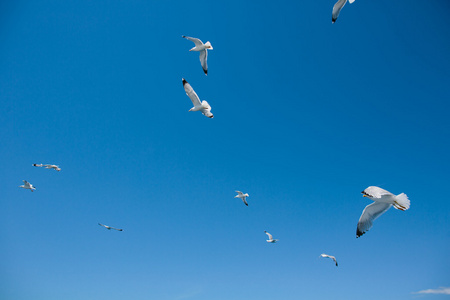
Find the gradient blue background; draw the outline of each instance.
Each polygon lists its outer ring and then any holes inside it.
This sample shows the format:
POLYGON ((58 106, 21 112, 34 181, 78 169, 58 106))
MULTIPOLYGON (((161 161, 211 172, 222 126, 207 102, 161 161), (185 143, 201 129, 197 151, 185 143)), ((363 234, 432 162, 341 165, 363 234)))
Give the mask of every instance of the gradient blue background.
POLYGON ((448 299, 448 295, 414 295, 419 290, 450 286, 449 128, 450 72, 450 2, 443 0, 417 1, 360 0, 346 5, 335 25, 331 23, 331 11, 335 1, 82 1, 16 1, 0 3, 0 125, 1 188, 0 299, 26 300, 125 299, 198 300, 299 299, 448 299), (378 185, 396 194, 405 192, 411 200, 411 209, 405 212, 392 209, 380 217, 366 235, 355 239, 356 224, 364 207, 372 202, 359 193, 369 185, 378 185), (210 102, 215 119, 209 119, 196 112, 187 112, 192 106, 181 85, 182 76, 189 81, 202 100, 210 102), (209 76, 204 76, 197 54, 187 51, 194 45, 180 36, 193 36, 212 43, 214 50, 209 52, 209 76), (62 172, 31 167, 34 162, 60 164, 62 172), (250 194, 248 207, 234 197, 236 189, 250 194), (340 265, 337 269, 330 260, 317 258, 323 252, 337 256, 340 265), (34 193, 18 188, 24 178, 38 188, 34 193), (265 229, 281 241, 275 245, 266 243, 265 229), (121 232, 104 230, 97 222, 125 229, 121 232))

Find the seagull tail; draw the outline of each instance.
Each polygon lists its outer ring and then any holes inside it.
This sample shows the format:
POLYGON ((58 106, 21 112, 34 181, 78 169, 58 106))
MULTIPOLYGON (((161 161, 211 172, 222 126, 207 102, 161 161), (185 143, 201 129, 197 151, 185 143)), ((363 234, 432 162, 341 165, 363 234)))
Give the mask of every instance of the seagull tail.
POLYGON ((402 193, 394 197, 396 198, 394 202, 394 208, 404 211, 410 208, 410 201, 407 196, 406 194, 402 193))

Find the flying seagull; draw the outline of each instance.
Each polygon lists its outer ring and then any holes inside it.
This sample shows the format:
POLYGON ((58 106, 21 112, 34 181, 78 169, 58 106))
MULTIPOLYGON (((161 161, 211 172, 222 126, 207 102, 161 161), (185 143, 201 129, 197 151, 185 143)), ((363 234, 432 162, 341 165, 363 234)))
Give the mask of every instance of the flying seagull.
POLYGON ((357 238, 364 234, 372 227, 373 221, 385 212, 392 206, 397 209, 404 211, 410 208, 410 201, 406 194, 402 193, 398 195, 395 195, 381 188, 375 186, 371 186, 362 191, 363 197, 367 197, 375 202, 365 207, 365 208, 358 222, 357 227, 356 236, 357 238))
MULTIPOLYGON (((344 6, 346 4, 347 0, 338 0, 333 7, 332 14, 332 23, 335 23, 340 13, 340 12, 344 6)), ((356 0, 349 0, 349 2, 350 4, 354 2, 356 0)))
POLYGON ((61 171, 61 167, 60 169, 59 166, 51 164, 33 164, 33 166, 38 167, 44 167, 48 169, 53 169, 57 171, 61 171))
POLYGON ((212 118, 214 117, 212 113, 211 112, 211 107, 208 102, 204 100, 200 102, 200 99, 191 86, 184 78, 182 78, 183 86, 187 95, 188 95, 194 105, 195 106, 188 111, 201 111, 203 115, 207 116, 208 118, 212 118))
POLYGON ((204 44, 203 43, 200 39, 189 37, 183 35, 182 37, 191 41, 194 42, 195 46, 191 49, 188 51, 196 51, 200 52, 200 61, 205 74, 206 76, 208 72, 207 59, 207 49, 212 50, 213 50, 213 48, 210 43, 209 41, 204 44))
POLYGON ((29 189, 32 192, 37 189, 31 184, 25 180, 23 180, 24 184, 25 185, 18 186, 25 189, 29 189))
POLYGON ((112 230, 123 231, 123 229, 120 229, 109 226, 99 223, 97 224, 101 226, 102 226, 109 230, 114 229, 112 230))
POLYGON ((248 204, 246 200, 246 197, 249 197, 249 195, 250 194, 246 193, 245 194, 240 191, 237 191, 235 192, 239 194, 234 197, 235 198, 241 198, 245 205, 248 206, 248 204))
POLYGON ((334 261, 336 266, 338 266, 338 264, 336 258, 333 256, 325 254, 321 254, 321 257, 326 257, 330 258, 334 261))
POLYGON ((273 239, 273 236, 269 233, 267 231, 264 231, 268 236, 269 239, 265 241, 269 242, 267 243, 275 243, 279 240, 277 239, 273 239))

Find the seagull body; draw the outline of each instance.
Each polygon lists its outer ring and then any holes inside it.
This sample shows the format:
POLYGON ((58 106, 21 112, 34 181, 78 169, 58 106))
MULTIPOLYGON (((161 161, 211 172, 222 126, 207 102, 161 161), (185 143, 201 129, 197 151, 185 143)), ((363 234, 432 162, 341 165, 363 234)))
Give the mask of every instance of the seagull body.
POLYGON ((267 231, 264 231, 268 236, 269 239, 265 241, 269 242, 267 243, 275 243, 279 240, 277 239, 273 239, 273 236, 269 233, 267 231))
POLYGON ((209 41, 204 44, 203 43, 200 39, 189 37, 183 35, 182 37, 191 41, 194 42, 195 46, 188 51, 195 51, 200 52, 200 61, 205 74, 206 76, 208 72, 207 59, 207 50, 213 50, 213 48, 210 43, 209 41))
POLYGON ((248 204, 246 200, 246 197, 249 197, 249 195, 250 194, 246 193, 245 194, 240 191, 237 191, 235 192, 239 194, 234 197, 235 198, 241 198, 245 205, 248 206, 248 204))
POLYGON ((183 86, 185 90, 186 93, 191 100, 194 106, 188 111, 201 111, 203 115, 207 116, 208 118, 212 118, 214 117, 212 113, 211 112, 211 107, 208 102, 204 100, 200 102, 200 99, 191 86, 184 78, 182 78, 183 86))
POLYGON ((29 189, 32 192, 37 189, 30 183, 25 180, 23 180, 24 184, 25 185, 18 186, 25 189, 29 189))
POLYGON ((321 257, 326 257, 330 258, 334 261, 336 266, 338 266, 338 264, 336 258, 333 256, 325 254, 321 254, 321 257))
POLYGON ((38 167, 44 167, 48 169, 53 169, 57 171, 61 171, 61 167, 60 169, 59 166, 51 164, 33 164, 33 166, 38 167))
POLYGON ((112 230, 123 231, 123 229, 120 229, 109 226, 99 223, 97 224, 101 226, 102 226, 109 230, 114 229, 112 230))
POLYGON ((410 201, 406 194, 402 193, 398 195, 395 195, 384 189, 375 186, 371 186, 362 191, 363 197, 367 197, 375 202, 367 206, 366 206, 358 222, 357 227, 357 233, 356 231, 357 238, 367 232, 373 225, 373 221, 385 212, 392 206, 397 209, 404 211, 410 208, 410 201))
POLYGON ((55 165, 48 164, 44 165, 45 167, 45 168, 49 169, 53 169, 57 171, 61 171, 61 167, 60 169, 59 166, 55 165))
MULTIPOLYGON (((340 12, 344 6, 346 4, 347 0, 338 0, 333 7, 332 14, 332 23, 335 23, 340 13, 340 12)), ((349 0, 349 3, 352 3, 356 0, 349 0)))

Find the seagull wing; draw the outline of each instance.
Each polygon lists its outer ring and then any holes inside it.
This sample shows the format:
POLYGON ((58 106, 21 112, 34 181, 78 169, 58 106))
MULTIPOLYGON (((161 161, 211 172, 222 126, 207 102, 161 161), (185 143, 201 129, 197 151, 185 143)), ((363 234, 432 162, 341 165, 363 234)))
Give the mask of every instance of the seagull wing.
POLYGON ((198 38, 194 38, 186 36, 183 35, 182 37, 191 41, 195 43, 194 44, 197 46, 199 46, 203 45, 203 42, 199 39, 198 38))
POLYGON ((269 239, 269 240, 273 240, 273 238, 271 234, 266 231, 263 231, 268 235, 269 239))
POLYGON ((242 196, 244 194, 240 191, 234 191, 240 195, 238 196, 242 196))
POLYGON ((359 237, 369 230, 373 225, 373 221, 376 219, 385 212, 392 206, 392 204, 380 202, 375 202, 371 204, 367 206, 366 206, 358 222, 356 235, 359 237))
POLYGON ((334 23, 337 19, 340 13, 340 12, 344 6, 346 4, 347 0, 338 0, 333 7, 332 14, 332 23, 334 23))
POLYGON ((201 102, 198 96, 193 89, 189 83, 183 78, 182 80, 183 82, 183 86, 185 90, 186 93, 191 100, 194 106, 201 106, 201 102))
POLYGON ((119 231, 123 231, 123 229, 116 228, 112 227, 109 228, 119 231))
POLYGON ((383 196, 387 196, 394 195, 388 191, 378 187, 374 186, 369 186, 371 187, 366 188, 362 193, 373 198, 382 198, 383 196))
POLYGON ((204 50, 200 51, 200 59, 201 65, 205 74, 206 76, 208 72, 207 59, 208 53, 207 55, 207 50, 204 50))
POLYGON ((248 204, 246 200, 246 197, 243 197, 242 199, 245 205, 248 206, 248 204))

